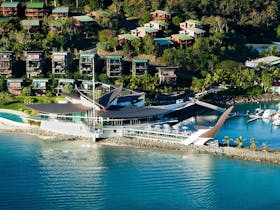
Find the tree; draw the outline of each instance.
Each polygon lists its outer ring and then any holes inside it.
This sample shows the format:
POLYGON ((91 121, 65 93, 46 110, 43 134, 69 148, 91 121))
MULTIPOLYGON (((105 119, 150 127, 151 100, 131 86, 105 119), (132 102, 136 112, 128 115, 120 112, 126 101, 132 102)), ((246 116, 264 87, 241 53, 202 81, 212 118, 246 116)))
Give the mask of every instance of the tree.
POLYGON ((250 141, 250 148, 255 151, 257 149, 256 144, 256 139, 255 138, 251 138, 250 141))
POLYGON ((31 94, 31 87, 29 86, 25 87, 22 89, 22 91, 21 95, 26 96, 30 96, 31 94))
POLYGON ((175 26, 179 26, 181 21, 180 17, 178 16, 176 16, 172 18, 172 22, 175 26))
POLYGON ((137 53, 141 53, 140 48, 142 44, 140 39, 135 39, 131 41, 131 44, 134 49, 137 53))
POLYGON ((150 36, 145 36, 143 39, 143 45, 145 46, 143 46, 145 54, 146 54, 150 55, 154 53, 156 48, 154 41, 153 43, 153 38, 150 36))
POLYGON ((237 148, 242 148, 243 144, 243 137, 241 136, 235 139, 235 143, 237 144, 237 148))
POLYGON ((229 146, 229 145, 232 140, 229 136, 225 136, 223 140, 223 143, 227 145, 228 148, 229 146))
POLYGON ((0 92, 7 90, 6 89, 6 85, 4 77, 1 77, 0 80, 0 92))

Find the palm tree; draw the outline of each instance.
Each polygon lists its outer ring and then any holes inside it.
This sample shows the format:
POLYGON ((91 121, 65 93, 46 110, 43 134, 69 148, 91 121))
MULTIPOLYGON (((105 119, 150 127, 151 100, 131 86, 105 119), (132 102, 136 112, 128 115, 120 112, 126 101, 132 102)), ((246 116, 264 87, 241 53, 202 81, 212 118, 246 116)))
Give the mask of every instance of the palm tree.
POLYGON ((235 139, 235 143, 237 143, 237 148, 242 148, 243 142, 243 137, 241 136, 235 139))
POLYGON ((225 136, 223 140, 223 143, 227 145, 227 147, 229 147, 229 143, 233 140, 228 136, 225 136))
POLYGON ((256 139, 255 138, 251 138, 250 141, 250 148, 255 151, 257 149, 256 144, 256 139))
POLYGON ((263 150, 264 152, 268 152, 268 143, 267 142, 263 142, 262 144, 263 146, 263 150))

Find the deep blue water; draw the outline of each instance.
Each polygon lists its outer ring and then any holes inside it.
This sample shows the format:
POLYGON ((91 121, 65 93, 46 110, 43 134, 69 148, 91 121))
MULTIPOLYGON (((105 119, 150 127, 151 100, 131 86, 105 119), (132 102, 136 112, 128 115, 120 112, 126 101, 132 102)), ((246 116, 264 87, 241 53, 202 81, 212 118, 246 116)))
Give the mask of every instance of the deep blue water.
POLYGON ((18 122, 23 122, 22 118, 18 115, 9 113, 1 112, 0 113, 0 117, 4 118, 18 122))
POLYGON ((224 209, 279 209, 280 201, 279 193, 280 179, 280 166, 234 160, 210 155, 150 150, 120 147, 98 146, 85 141, 74 141, 52 142, 40 140, 35 137, 28 136, 0 135, 0 209, 224 209))

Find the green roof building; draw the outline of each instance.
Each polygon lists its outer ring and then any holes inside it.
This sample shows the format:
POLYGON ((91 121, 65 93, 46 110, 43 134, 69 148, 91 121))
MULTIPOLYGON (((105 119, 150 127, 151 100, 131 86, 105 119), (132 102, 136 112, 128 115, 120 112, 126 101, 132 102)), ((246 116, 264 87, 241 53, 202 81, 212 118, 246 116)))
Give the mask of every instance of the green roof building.
POLYGON ((52 9, 52 16, 56 18, 64 18, 68 17, 69 13, 69 7, 56 7, 52 9))
POLYGON ((132 68, 131 70, 133 75, 138 76, 143 75, 148 73, 149 60, 147 59, 133 59, 132 62, 132 68))
POLYGON ((4 17, 18 17, 19 15, 20 6, 20 2, 17 1, 13 2, 5 1, 1 3, 0 11, 0 15, 4 17))
POLYGON ((25 15, 27 18, 34 19, 42 19, 45 15, 45 6, 44 2, 28 2, 26 5, 25 15))

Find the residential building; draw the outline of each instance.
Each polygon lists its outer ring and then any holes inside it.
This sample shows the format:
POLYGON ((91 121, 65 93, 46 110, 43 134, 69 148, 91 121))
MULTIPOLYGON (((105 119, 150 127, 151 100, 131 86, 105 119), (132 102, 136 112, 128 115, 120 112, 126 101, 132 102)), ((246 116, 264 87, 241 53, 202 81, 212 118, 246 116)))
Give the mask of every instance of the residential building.
MULTIPOLYGON (((91 80, 84 80, 80 79, 79 81, 78 79, 78 87, 79 91, 80 91, 85 94, 87 95, 88 94, 92 93, 93 89, 93 81, 91 80)), ((96 95, 96 92, 95 93, 96 95)))
POLYGON ((26 59, 26 70, 27 78, 30 78, 35 77, 39 75, 43 72, 44 56, 43 51, 27 51, 26 53, 25 51, 26 59))
POLYGON ((71 64, 71 57, 69 53, 65 52, 53 52, 52 55, 52 73, 55 75, 63 75, 67 73, 71 64))
POLYGON ((83 15, 81 16, 73 16, 74 23, 76 27, 81 28, 88 26, 91 27, 94 23, 94 19, 88 16, 83 15))
POLYGON ((178 33, 188 35, 194 38, 201 37, 203 37, 205 35, 206 31, 202 29, 198 28, 186 28, 188 29, 182 30, 178 33))
POLYGON ((22 84, 23 86, 23 79, 21 78, 14 78, 12 79, 7 79, 7 86, 8 92, 14 95, 20 95, 23 87, 22 84))
POLYGON ((33 20, 27 19, 23 20, 21 20, 20 23, 23 29, 25 29, 29 34, 33 34, 39 31, 41 27, 40 28, 41 24, 41 21, 39 20, 31 19, 33 20))
POLYGON ((133 59, 132 62, 132 74, 136 76, 141 75, 147 74, 148 71, 149 61, 148 59, 133 59))
POLYGON ((164 49, 168 48, 172 45, 174 45, 174 43, 170 40, 166 38, 154 38, 154 43, 155 41, 157 51, 157 55, 162 55, 164 49))
POLYGON ((48 86, 47 86, 50 79, 48 78, 33 78, 32 81, 32 90, 33 94, 38 95, 45 95, 47 90, 48 86))
POLYGON ((171 35, 171 40, 175 43, 179 45, 187 45, 192 43, 193 39, 192 37, 184 34, 175 34, 171 35))
POLYGON ((42 19, 46 14, 45 6, 44 2, 29 2, 26 4, 26 8, 25 13, 26 18, 35 19, 42 19))
POLYGON ((56 88, 57 92, 57 96, 61 94, 62 93, 67 93, 72 91, 70 90, 74 90, 75 81, 76 80, 72 79, 58 78, 60 79, 56 79, 58 80, 58 84, 56 88))
POLYGON ((147 35, 151 35, 149 36, 155 37, 157 36, 158 30, 153 28, 147 27, 138 27, 138 28, 131 30, 131 34, 134 36, 141 37, 145 37, 147 35))
POLYGON ((267 56, 265 57, 264 57, 252 60, 248 60, 245 62, 245 66, 251 68, 255 68, 253 69, 258 70, 263 67, 270 67, 274 66, 278 68, 280 68, 280 57, 276 56, 267 56))
POLYGON ((110 78, 114 78, 121 77, 123 68, 123 56, 121 55, 111 55, 107 56, 107 65, 106 63, 107 69, 107 76, 110 78))
POLYGON ((153 28, 159 31, 167 30, 168 29, 169 23, 157 20, 153 21, 149 21, 151 22, 144 24, 144 27, 151 28, 153 28))
POLYGON ((94 53, 81 53, 80 56, 79 65, 80 73, 81 75, 92 76, 93 72, 94 71, 95 71, 96 58, 96 54, 94 53))
POLYGON ((164 22, 171 23, 171 13, 167 11, 159 10, 157 10, 155 11, 151 13, 150 12, 150 16, 151 20, 156 21, 156 20, 164 22))
POLYGON ((184 22, 180 23, 180 27, 182 30, 186 30, 188 28, 196 28, 203 29, 204 25, 205 24, 201 21, 197 20, 187 20, 184 22))
POLYGON ((138 39, 140 38, 131 34, 121 34, 119 35, 118 36, 118 41, 120 46, 124 45, 126 43, 132 43, 130 42, 136 39, 138 39))
POLYGON ((278 79, 274 81, 271 88, 271 91, 274 93, 280 94, 280 79, 278 79))
POLYGON ((21 6, 20 2, 13 2, 5 1, 1 3, 0 12, 0 16, 7 17, 18 17, 20 12, 21 6))
POLYGON ((52 12, 51 17, 52 15, 55 19, 62 18, 67 18, 69 15, 69 7, 56 7, 52 9, 52 12))
POLYGON ((177 67, 157 67, 157 74, 159 81, 160 84, 163 85, 176 85, 177 83, 177 79, 176 70, 179 68, 177 67))
POLYGON ((14 64, 14 60, 13 53, 10 51, 3 51, 1 52, 0 53, 0 76, 8 77, 12 75, 14 64))

